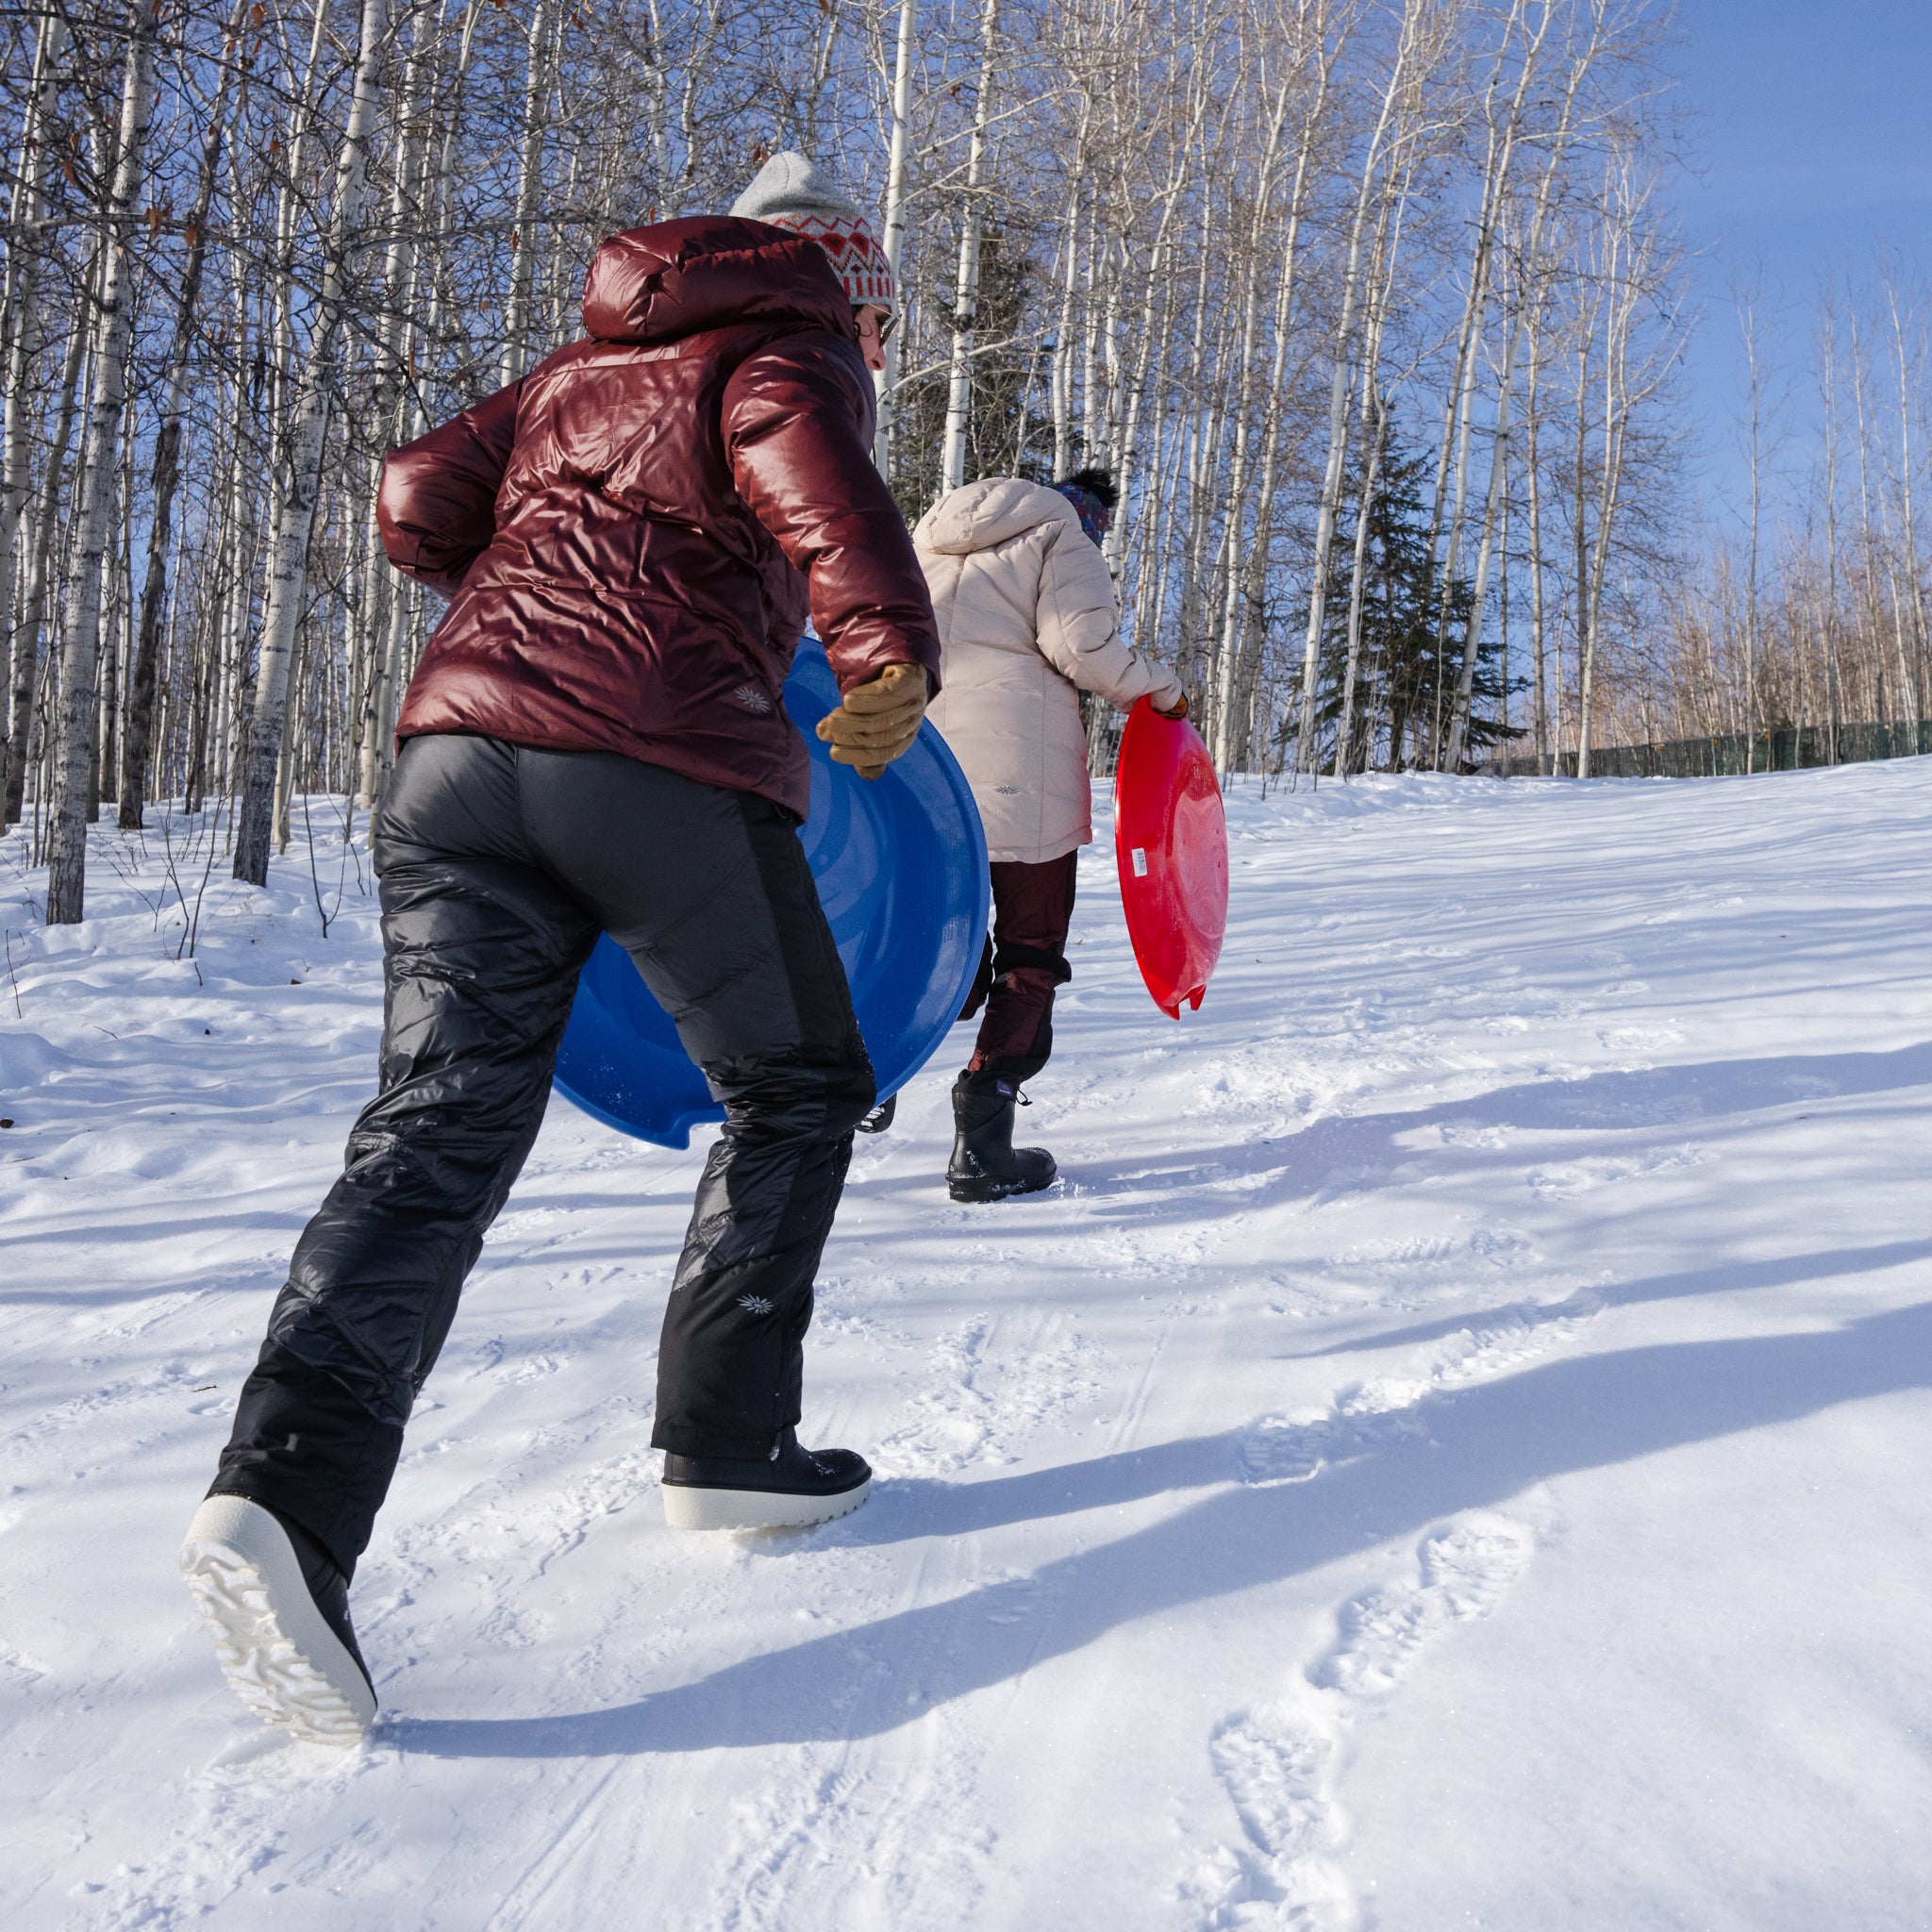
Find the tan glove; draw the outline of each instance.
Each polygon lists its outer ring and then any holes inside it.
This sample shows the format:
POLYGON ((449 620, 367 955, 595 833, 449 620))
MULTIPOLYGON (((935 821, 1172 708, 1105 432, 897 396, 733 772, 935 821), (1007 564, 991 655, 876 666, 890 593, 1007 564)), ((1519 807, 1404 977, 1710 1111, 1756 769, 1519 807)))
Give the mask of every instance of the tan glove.
POLYGON ((1177 692, 1171 708, 1156 704, 1153 708, 1158 715, 1167 719, 1175 721, 1184 720, 1189 716, 1189 702, 1185 692, 1177 692))
POLYGON ((831 745, 832 761, 852 766, 863 779, 874 780, 914 742, 928 701, 929 682, 925 668, 915 663, 891 664, 873 679, 847 691, 840 708, 827 713, 815 726, 818 738, 831 745))

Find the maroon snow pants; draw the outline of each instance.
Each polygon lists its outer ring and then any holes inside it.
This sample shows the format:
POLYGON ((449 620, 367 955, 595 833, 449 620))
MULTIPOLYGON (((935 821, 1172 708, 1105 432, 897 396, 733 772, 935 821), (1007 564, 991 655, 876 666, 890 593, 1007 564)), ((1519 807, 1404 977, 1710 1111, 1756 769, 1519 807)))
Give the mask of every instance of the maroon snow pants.
POLYGON ((995 862, 991 866, 994 925, 961 1018, 985 1009, 968 1073, 984 1072, 1017 1082, 1032 1078, 1044 1067, 1053 1050, 1051 1019, 1056 989, 1073 976, 1064 952, 1074 902, 1077 852, 1041 863, 995 862))

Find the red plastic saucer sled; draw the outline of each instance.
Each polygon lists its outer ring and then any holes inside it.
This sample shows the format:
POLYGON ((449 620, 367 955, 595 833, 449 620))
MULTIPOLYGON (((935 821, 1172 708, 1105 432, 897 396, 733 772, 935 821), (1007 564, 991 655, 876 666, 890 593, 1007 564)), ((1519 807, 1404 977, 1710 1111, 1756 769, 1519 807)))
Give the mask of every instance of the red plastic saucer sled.
POLYGON ((1228 895, 1228 858, 1224 807, 1212 761, 1191 723, 1161 717, 1145 696, 1135 703, 1123 732, 1115 782, 1115 833, 1117 867, 1129 938, 1145 984, 1157 1005, 1177 1021, 1183 999, 1198 1009, 1224 942, 1228 895))

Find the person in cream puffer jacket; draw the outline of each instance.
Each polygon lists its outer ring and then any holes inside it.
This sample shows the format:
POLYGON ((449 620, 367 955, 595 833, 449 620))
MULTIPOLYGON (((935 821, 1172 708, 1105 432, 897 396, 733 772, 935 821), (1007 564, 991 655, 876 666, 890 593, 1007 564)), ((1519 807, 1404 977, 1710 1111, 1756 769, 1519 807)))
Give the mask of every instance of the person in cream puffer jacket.
POLYGON ((991 865, 994 930, 965 1015, 986 1007, 974 1051, 954 1090, 958 1138, 949 1176, 955 1199, 989 1199, 1045 1187, 1056 1170, 1044 1151, 1010 1149, 1012 1110, 1019 1084, 1040 1073, 1051 1053, 1054 990, 1072 976, 1065 957, 1078 848, 1093 840, 1088 746, 1078 693, 1091 691, 1124 709, 1144 694, 1169 715, 1185 715, 1186 700, 1173 674, 1130 649, 1121 639, 1110 574, 1100 547, 1118 494, 1106 472, 1088 470, 1055 487, 1010 477, 986 477, 947 494, 916 525, 913 544, 930 591, 941 643, 941 691, 927 713, 962 766, 984 823, 991 865))

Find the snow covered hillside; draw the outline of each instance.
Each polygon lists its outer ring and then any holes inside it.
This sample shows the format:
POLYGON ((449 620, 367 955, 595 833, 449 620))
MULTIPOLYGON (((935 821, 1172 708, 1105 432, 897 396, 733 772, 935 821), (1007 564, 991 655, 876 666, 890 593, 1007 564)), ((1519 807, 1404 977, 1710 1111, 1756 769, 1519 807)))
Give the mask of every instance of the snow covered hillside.
MULTIPOLYGON (((42 881, 0 865, 13 979, 0 999, 0 1914, 10 1928, 669 1928, 669 1932, 1200 1932, 1231 1926, 1851 1932, 1932 1920, 1932 760, 1674 785, 1375 780, 1295 797, 1233 796, 1233 924, 1206 1008, 1175 1026, 1146 1000, 1127 955, 1107 844, 1089 855, 1058 1058, 1023 1119, 1066 1176, 1047 1196, 960 1208, 944 1194, 949 1048, 859 1152, 824 1272, 804 1435, 871 1454, 884 1478, 858 1515, 801 1537, 700 1539, 663 1527, 649 1435, 657 1324, 700 1159, 624 1141, 558 1102, 473 1281, 354 1597, 386 1715, 365 1749, 335 1754, 263 1733, 225 1690, 173 1564, 293 1241, 371 1085, 379 1011, 375 922, 350 863, 342 916, 323 937, 302 833, 264 895, 214 877, 188 960, 160 843, 98 831, 87 925, 49 933, 30 909, 42 881)), ((327 905, 343 861, 317 806, 318 877, 327 905)))

